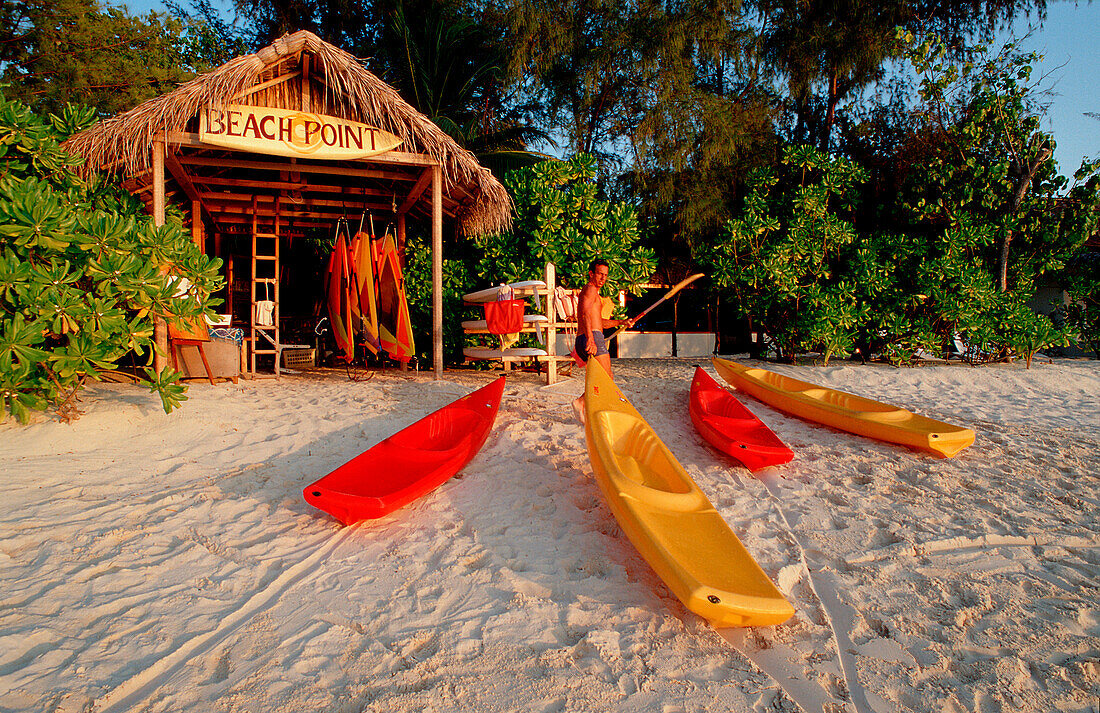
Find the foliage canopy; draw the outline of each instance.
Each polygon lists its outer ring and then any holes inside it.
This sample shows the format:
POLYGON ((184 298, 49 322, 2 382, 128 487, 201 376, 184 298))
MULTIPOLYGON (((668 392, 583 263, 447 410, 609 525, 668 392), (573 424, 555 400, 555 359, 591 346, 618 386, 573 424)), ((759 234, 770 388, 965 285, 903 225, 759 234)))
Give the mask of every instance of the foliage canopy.
MULTIPOLYGON (((76 414, 75 398, 87 380, 99 380, 129 353, 152 360, 154 321, 158 316, 180 326, 199 317, 213 305, 208 296, 221 287, 220 260, 205 256, 182 229, 178 214, 166 226, 156 227, 134 197, 102 179, 86 182, 70 172, 77 162, 58 145, 67 132, 87 126, 94 118, 94 112, 67 106, 61 115, 42 120, 21 102, 0 95, 0 401, 2 410, 24 421, 35 411, 53 406, 64 419, 76 414), (162 266, 191 282, 191 288, 183 294, 162 266)), ((147 385, 160 395, 166 413, 186 398, 174 372, 146 369, 147 385)))

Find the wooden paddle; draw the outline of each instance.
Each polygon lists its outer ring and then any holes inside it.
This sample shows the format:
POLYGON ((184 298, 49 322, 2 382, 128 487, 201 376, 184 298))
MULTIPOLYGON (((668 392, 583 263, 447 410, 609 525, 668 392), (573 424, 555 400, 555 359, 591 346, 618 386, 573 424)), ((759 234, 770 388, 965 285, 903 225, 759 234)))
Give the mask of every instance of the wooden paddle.
MULTIPOLYGON (((631 320, 635 324, 641 319, 657 307, 669 299, 693 282, 705 276, 704 273, 696 273, 674 285, 665 295, 631 320)), ((605 339, 608 343, 622 331, 628 327, 628 325, 622 325, 613 332, 605 339)))

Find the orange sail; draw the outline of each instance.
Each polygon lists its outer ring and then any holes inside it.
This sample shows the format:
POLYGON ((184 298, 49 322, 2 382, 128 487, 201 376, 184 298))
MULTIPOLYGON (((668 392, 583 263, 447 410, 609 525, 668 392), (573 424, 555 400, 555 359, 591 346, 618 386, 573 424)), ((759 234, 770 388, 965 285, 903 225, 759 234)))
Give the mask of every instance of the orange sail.
POLYGON ((374 259, 371 248, 371 236, 359 231, 352 240, 349 251, 354 277, 353 293, 351 301, 352 322, 364 345, 374 354, 378 354, 380 347, 378 323, 374 259))
POLYGON ((392 235, 387 233, 378 248, 377 266, 377 299, 378 331, 381 348, 387 352, 392 359, 401 362, 408 362, 415 353, 414 341, 407 301, 404 280, 398 254, 396 241, 392 235))
POLYGON ((343 235, 338 235, 330 257, 326 275, 326 289, 329 318, 335 340, 339 350, 344 353, 342 358, 348 362, 354 359, 354 344, 350 329, 352 322, 350 291, 351 276, 349 271, 348 250, 347 243, 343 235))

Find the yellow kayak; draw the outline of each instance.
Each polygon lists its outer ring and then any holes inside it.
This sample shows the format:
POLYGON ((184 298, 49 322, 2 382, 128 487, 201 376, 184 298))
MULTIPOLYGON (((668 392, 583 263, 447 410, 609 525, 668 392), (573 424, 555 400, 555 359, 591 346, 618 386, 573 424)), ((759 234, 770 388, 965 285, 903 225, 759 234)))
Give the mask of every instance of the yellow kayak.
POLYGON ((605 370, 593 358, 587 365, 585 398, 586 440, 596 479, 622 529, 640 553, 686 607, 719 627, 774 625, 786 621, 795 611, 767 576, 691 478, 641 416, 623 396, 605 370))
POLYGON ((974 431, 921 416, 905 409, 805 382, 759 368, 751 368, 735 362, 714 357, 712 361, 717 371, 727 382, 770 406, 805 419, 860 435, 923 450, 941 458, 953 457, 976 440, 974 431))

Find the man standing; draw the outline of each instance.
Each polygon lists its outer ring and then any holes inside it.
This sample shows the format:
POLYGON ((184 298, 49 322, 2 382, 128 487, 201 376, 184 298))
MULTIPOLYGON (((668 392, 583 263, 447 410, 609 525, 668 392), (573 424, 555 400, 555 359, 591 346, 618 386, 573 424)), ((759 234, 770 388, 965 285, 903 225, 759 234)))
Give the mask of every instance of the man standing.
MULTIPOLYGON (((588 282, 580 293, 577 312, 578 322, 578 331, 575 344, 576 354, 585 362, 594 357, 611 375, 610 357, 603 330, 624 325, 628 327, 633 326, 634 319, 621 320, 603 319, 601 312, 600 290, 607 282, 609 275, 609 263, 602 259, 596 259, 591 262, 588 273, 588 282)), ((584 423, 583 395, 573 402, 574 411, 580 421, 584 423)))

